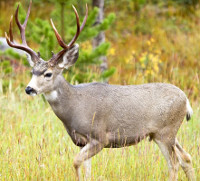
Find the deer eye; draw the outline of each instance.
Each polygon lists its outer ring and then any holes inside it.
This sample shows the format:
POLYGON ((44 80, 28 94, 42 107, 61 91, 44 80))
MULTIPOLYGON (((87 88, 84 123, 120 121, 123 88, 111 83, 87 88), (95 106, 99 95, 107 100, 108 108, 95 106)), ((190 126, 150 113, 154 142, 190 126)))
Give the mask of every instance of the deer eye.
POLYGON ((47 73, 43 76, 49 78, 52 76, 52 73, 47 73))

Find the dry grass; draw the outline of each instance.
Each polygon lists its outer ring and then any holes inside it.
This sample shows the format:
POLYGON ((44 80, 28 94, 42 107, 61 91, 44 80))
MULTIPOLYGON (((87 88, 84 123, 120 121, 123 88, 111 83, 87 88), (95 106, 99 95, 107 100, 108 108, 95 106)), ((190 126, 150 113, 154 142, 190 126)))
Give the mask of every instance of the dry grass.
MULTIPOLYGON (((108 58, 110 66, 115 66, 117 71, 110 80, 110 83, 117 84, 139 84, 149 82, 168 82, 174 84, 182 89, 189 97, 193 105, 194 115, 190 122, 184 121, 178 134, 178 139, 182 146, 192 155, 194 166, 198 180, 200 180, 200 115, 200 108, 198 104, 199 98, 199 73, 200 65, 199 60, 200 50, 199 46, 200 38, 200 23, 199 19, 200 15, 200 7, 197 8, 195 14, 187 16, 182 16, 175 12, 173 8, 164 13, 158 14, 156 7, 146 6, 141 12, 139 17, 121 10, 114 6, 109 10, 115 9, 117 16, 116 22, 106 36, 112 45, 108 58), (153 55, 153 59, 148 57, 149 64, 142 70, 144 53, 153 55), (149 65, 154 68, 158 65, 159 71, 151 72, 150 77, 147 71, 149 65), (156 63, 156 56, 160 56, 161 64, 156 63), (154 41, 149 43, 152 38, 154 41)), ((7 77, 2 75, 4 71, 0 70, 0 164, 0 180, 64 180, 71 181, 75 180, 75 173, 72 166, 74 156, 80 150, 74 146, 62 124, 56 117, 48 104, 43 100, 41 96, 30 98, 24 93, 24 89, 29 80, 28 74, 24 73, 20 76, 10 77, 9 87, 7 92, 3 94, 1 87, 3 81, 9 81, 7 77)), ((167 180, 168 176, 167 165, 157 146, 152 142, 146 140, 135 146, 118 149, 105 149, 95 157, 92 162, 92 180, 106 181, 121 181, 142 180, 146 181, 151 180, 167 180)), ((1 24, 0 35, 7 29, 9 19, 8 12, 13 12, 14 7, 10 5, 8 9, 3 7, 7 11, 1 11, 1 24)), ((185 173, 180 169, 179 176, 179 180, 186 180, 185 173)))
MULTIPOLYGON (((1 109, 0 120, 0 163, 0 180, 75 180, 75 173, 73 167, 73 158, 79 150, 76 146, 74 146, 62 124, 56 117, 48 104, 39 96, 33 98, 26 95, 23 89, 19 88, 12 89, 10 84, 10 88, 6 94, 0 93, 0 105, 1 109)), ((111 181, 121 180, 125 181, 132 180, 166 180, 168 177, 167 165, 156 144, 145 140, 137 145, 125 148, 117 149, 105 149, 92 159, 92 180, 111 181)), ((199 115, 200 117, 199 106, 194 107, 194 114, 193 119, 189 122, 184 122, 178 134, 178 138, 181 144, 192 156, 195 170, 197 175, 197 180, 200 180, 200 152, 199 148, 200 140, 200 128, 199 115)), ((179 180, 187 180, 182 170, 179 173, 179 180)))

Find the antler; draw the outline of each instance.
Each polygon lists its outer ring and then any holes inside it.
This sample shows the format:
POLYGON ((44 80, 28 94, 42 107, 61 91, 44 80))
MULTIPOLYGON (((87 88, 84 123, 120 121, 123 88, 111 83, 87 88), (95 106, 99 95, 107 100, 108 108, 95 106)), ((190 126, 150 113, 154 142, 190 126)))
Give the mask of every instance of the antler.
POLYGON ((71 48, 77 39, 80 33, 83 29, 87 20, 88 14, 88 8, 86 3, 86 13, 82 24, 80 28, 80 22, 78 13, 75 7, 72 5, 74 11, 76 16, 77 25, 77 29, 76 33, 73 38, 68 45, 66 45, 60 35, 55 27, 54 23, 53 23, 52 19, 50 19, 51 23, 52 26, 56 36, 57 40, 59 44, 63 49, 64 50, 62 50, 55 55, 54 54, 51 60, 50 59, 51 65, 52 66, 54 66, 56 63, 65 52, 71 48))
POLYGON ((39 58, 39 57, 36 52, 33 51, 27 44, 25 34, 25 30, 28 20, 30 13, 32 2, 32 0, 30 0, 30 2, 28 10, 26 17, 26 18, 23 24, 20 23, 18 18, 19 4, 17 7, 15 14, 15 20, 18 27, 19 28, 22 41, 22 43, 21 45, 14 43, 13 38, 12 28, 12 24, 13 16, 11 17, 9 31, 9 36, 8 38, 6 31, 5 34, 6 40, 9 46, 15 48, 23 50, 30 54, 31 58, 32 58, 33 62, 37 62, 39 58))

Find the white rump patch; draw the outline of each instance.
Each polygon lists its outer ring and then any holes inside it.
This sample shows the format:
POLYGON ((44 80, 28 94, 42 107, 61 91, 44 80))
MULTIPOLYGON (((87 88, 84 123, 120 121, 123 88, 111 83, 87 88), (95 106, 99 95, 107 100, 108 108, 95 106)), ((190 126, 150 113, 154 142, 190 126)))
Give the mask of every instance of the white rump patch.
POLYGON ((55 91, 48 92, 50 93, 45 93, 44 95, 47 101, 55 101, 57 99, 58 95, 57 91, 53 90, 55 91))
POLYGON ((186 104, 187 114, 187 119, 189 120, 193 114, 193 111, 188 99, 187 100, 186 104))

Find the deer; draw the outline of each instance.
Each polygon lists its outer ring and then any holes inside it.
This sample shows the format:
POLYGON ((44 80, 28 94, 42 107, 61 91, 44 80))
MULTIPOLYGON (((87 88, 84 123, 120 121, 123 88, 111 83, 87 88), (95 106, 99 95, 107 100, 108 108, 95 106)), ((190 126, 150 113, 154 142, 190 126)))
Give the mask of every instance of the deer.
POLYGON ((5 33, 6 40, 10 47, 22 50, 27 53, 27 59, 32 69, 32 77, 25 90, 28 95, 33 96, 43 94, 53 110, 55 114, 62 122, 73 143, 80 148, 80 152, 75 156, 74 163, 74 167, 76 172, 77 180, 81 180, 80 166, 83 164, 85 168, 85 175, 86 179, 91 179, 91 161, 92 157, 98 154, 103 148, 120 148, 135 145, 144 139, 148 137, 156 143, 160 149, 167 162, 169 173, 169 180, 174 181, 178 179, 178 169, 180 165, 185 173, 188 179, 193 181, 196 179, 191 157, 181 146, 176 137, 178 131, 185 117, 190 121, 193 111, 186 95, 182 90, 172 84, 162 83, 150 83, 138 85, 113 85, 106 83, 99 83, 97 82, 74 85, 69 84, 62 75, 63 70, 67 69, 77 61, 79 54, 79 45, 75 43, 86 23, 88 15, 88 8, 86 3, 86 13, 81 26, 77 9, 72 5, 76 17, 77 31, 70 43, 66 44, 58 32, 51 18, 50 22, 56 37, 59 44, 63 49, 56 54, 53 54, 50 60, 46 61, 41 58, 39 53, 37 53, 27 45, 25 34, 25 30, 31 9, 32 0, 30 2, 25 20, 22 25, 18 19, 19 4, 15 12, 15 20, 20 32, 22 43, 18 44, 13 41, 12 22, 13 17, 11 17, 9 29, 9 36, 5 33))

